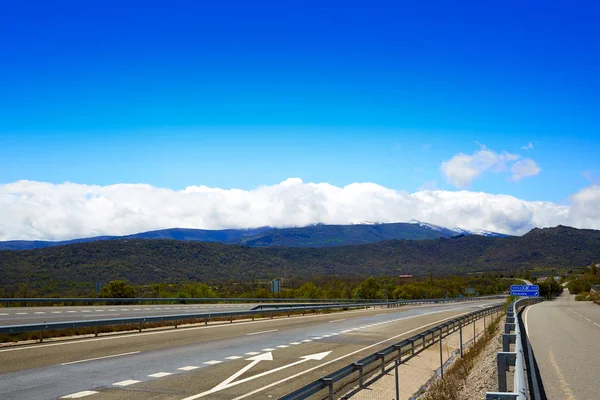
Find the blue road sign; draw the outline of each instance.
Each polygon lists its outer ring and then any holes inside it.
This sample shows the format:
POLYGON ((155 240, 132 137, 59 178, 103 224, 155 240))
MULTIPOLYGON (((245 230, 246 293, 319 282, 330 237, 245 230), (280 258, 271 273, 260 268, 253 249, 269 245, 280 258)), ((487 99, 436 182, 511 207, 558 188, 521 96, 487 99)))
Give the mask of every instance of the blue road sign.
POLYGON ((539 286, 537 285, 511 285, 510 289, 511 291, 516 290, 516 291, 520 290, 531 291, 539 291, 539 286))
POLYGON ((511 290, 511 295, 516 296, 529 297, 533 296, 534 297, 539 297, 539 291, 519 290, 514 290, 516 291, 511 290))

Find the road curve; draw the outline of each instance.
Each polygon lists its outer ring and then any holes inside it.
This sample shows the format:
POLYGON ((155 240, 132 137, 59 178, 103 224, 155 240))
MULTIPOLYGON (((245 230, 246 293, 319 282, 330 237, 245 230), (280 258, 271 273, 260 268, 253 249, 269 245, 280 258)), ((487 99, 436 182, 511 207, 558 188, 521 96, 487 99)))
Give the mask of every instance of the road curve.
POLYGON ((354 361, 449 318, 501 302, 489 301, 403 307, 392 309, 374 309, 223 324, 129 334, 0 349, 0 396, 3 400, 26 399, 86 398, 91 400, 110 399, 193 400, 201 398, 216 399, 275 398, 354 361))
POLYGON ((554 300, 540 303, 526 309, 523 316, 526 329, 540 372, 547 398, 551 400, 587 400, 600 398, 600 382, 597 371, 597 356, 600 352, 600 306, 587 302, 577 302, 566 288, 564 293, 554 300))

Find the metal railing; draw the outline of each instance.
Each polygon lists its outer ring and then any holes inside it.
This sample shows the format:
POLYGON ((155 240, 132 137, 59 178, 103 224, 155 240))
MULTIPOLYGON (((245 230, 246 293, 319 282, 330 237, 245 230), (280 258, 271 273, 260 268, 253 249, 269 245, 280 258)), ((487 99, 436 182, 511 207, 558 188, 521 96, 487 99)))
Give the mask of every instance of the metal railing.
POLYGON ((475 321, 490 315, 503 312, 503 304, 472 312, 455 318, 401 341, 342 368, 326 376, 312 382, 292 392, 279 398, 279 400, 300 400, 311 398, 325 398, 333 400, 336 392, 340 392, 349 386, 358 383, 357 391, 365 387, 365 379, 374 376, 383 376, 386 372, 386 365, 393 362, 394 366, 388 369, 394 368, 396 379, 396 398, 399 399, 399 391, 398 366, 409 360, 437 342, 440 344, 440 373, 443 378, 443 371, 442 342, 443 338, 457 331, 460 331, 460 355, 463 356, 463 327, 473 323, 473 328, 475 333, 475 321))
POLYGON ((498 388, 498 392, 487 392, 485 400, 525 400, 530 399, 527 388, 527 378, 525 370, 525 356, 523 348, 523 341, 526 340, 527 332, 521 332, 518 313, 520 309, 529 305, 545 300, 541 297, 534 297, 530 298, 522 298, 510 304, 507 310, 504 334, 502 338, 502 352, 497 353, 498 388), (515 368, 514 372, 513 385, 512 390, 508 392, 507 383, 507 372, 511 365, 515 368), (510 351, 510 344, 514 344, 514 351, 510 351))
MULTIPOLYGON (((384 300, 378 299, 371 300, 367 299, 315 299, 293 298, 0 298, 0 304, 3 303, 8 306, 15 303, 21 303, 26 305, 55 304, 69 304, 84 303, 88 304, 122 303, 126 304, 137 303, 146 303, 144 302, 166 304, 173 303, 277 303, 294 302, 317 303, 370 303, 381 302, 384 300)), ((425 299, 401 300, 406 303, 419 303, 425 301, 444 301, 446 300, 457 301, 494 299, 507 296, 501 295, 457 298, 425 299)), ((397 300, 388 300, 394 302, 397 300)))
MULTIPOLYGON (((40 341, 42 341, 44 331, 80 328, 95 328, 95 336, 99 334, 98 327, 114 325, 130 325, 137 324, 140 333, 146 323, 173 321, 175 326, 186 320, 202 320, 207 324, 210 319, 228 319, 231 323, 235 317, 246 317, 254 320, 256 316, 281 314, 290 316, 292 312, 317 312, 321 310, 327 310, 361 308, 381 306, 383 308, 397 307, 408 304, 412 304, 461 302, 467 299, 438 299, 411 301, 377 302, 367 303, 343 303, 324 305, 311 305, 299 307, 273 308, 254 310, 244 310, 189 314, 183 314, 137 317, 117 318, 93 320, 60 322, 0 326, 0 334, 11 334, 27 332, 40 332, 40 341)), ((468 301, 481 300, 481 298, 469 298, 468 301)), ((483 300, 490 299, 486 296, 483 300)))

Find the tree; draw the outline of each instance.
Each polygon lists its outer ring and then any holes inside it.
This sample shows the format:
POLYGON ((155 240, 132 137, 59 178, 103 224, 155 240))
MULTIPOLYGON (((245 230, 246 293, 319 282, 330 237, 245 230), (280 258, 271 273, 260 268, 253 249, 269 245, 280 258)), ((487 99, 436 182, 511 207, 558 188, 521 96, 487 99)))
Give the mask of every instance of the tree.
POLYGON ((122 280, 117 280, 115 281, 110 281, 108 285, 102 288, 99 294, 99 297, 106 298, 131 298, 135 297, 135 291, 133 287, 126 282, 122 280))
POLYGON ((380 286, 376 279, 373 277, 369 277, 360 283, 356 291, 360 298, 365 299, 375 299, 378 297, 378 293, 380 286))

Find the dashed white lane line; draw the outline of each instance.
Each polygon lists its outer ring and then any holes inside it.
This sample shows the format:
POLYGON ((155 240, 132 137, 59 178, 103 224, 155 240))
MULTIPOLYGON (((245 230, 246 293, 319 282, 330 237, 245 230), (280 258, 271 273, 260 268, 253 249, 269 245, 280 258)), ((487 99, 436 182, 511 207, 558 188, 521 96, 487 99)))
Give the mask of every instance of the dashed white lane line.
POLYGON ((122 387, 127 386, 141 382, 137 380, 125 380, 119 382, 113 383, 113 386, 118 386, 122 387))
POLYGON ((136 354, 140 353, 140 351, 136 351, 132 352, 124 353, 119 354, 106 356, 87 359, 69 362, 59 364, 64 366, 67 365, 76 364, 85 362, 98 360, 117 357, 136 354))
POLYGON ((34 312, 34 314, 45 314, 45 312, 34 312))
POLYGON ((29 313, 25 312, 17 312, 16 315, 26 315, 29 313))
POLYGON ((290 342, 290 345, 299 345, 302 343, 298 342, 290 342))
POLYGON ((166 372, 157 372, 159 373, 149 374, 148 377, 156 378, 159 378, 167 376, 172 375, 172 373, 166 372))
POLYGON ((244 354, 252 356, 260 354, 260 352, 248 352, 244 354))
POLYGON ((313 340, 320 340, 323 338, 321 337, 314 337, 313 340))
POLYGON ((261 350, 264 352, 268 352, 276 350, 275 348, 266 348, 261 350))
POLYGON ((9 315, 8 313, 0 313, 0 316, 4 316, 9 315))
POLYGON ((68 311, 66 312, 68 313, 76 313, 77 311, 70 310, 68 311))
POLYGON ((287 348, 290 346, 288 345, 278 345, 277 348, 287 348))
POLYGON ((324 338, 328 338, 332 336, 329 334, 324 335, 322 337, 324 338))
POLYGON ((311 342, 313 341, 310 339, 304 339, 306 340, 302 340, 302 342, 306 343, 311 342))
POLYGON ((339 320, 329 321, 329 323, 332 323, 344 321, 347 319, 337 319, 339 320))
POLYGON ((583 318, 589 322, 592 322, 591 319, 590 319, 586 317, 583 318))
POLYGON ((260 334, 274 332, 278 331, 278 329, 271 329, 273 330, 268 330, 264 331, 249 333, 245 335, 247 336, 258 335, 260 334))
POLYGON ((75 399, 80 398, 99 393, 100 392, 89 390, 85 390, 87 391, 83 391, 67 395, 60 397, 60 399, 75 399))
POLYGON ((63 312, 61 311, 53 311, 50 313, 55 314, 60 314, 63 312))
POLYGON ((187 371, 195 370, 196 369, 201 368, 197 366, 186 366, 184 367, 178 368, 178 370, 187 371))
POLYGON ((91 310, 82 310, 80 311, 86 313, 91 312, 91 310))
POLYGON ((225 359, 230 360, 234 360, 242 358, 241 356, 228 356, 230 357, 226 357, 225 359))
POLYGON ((212 360, 204 362, 204 364, 210 365, 214 365, 222 363, 222 361, 216 360, 212 360))

